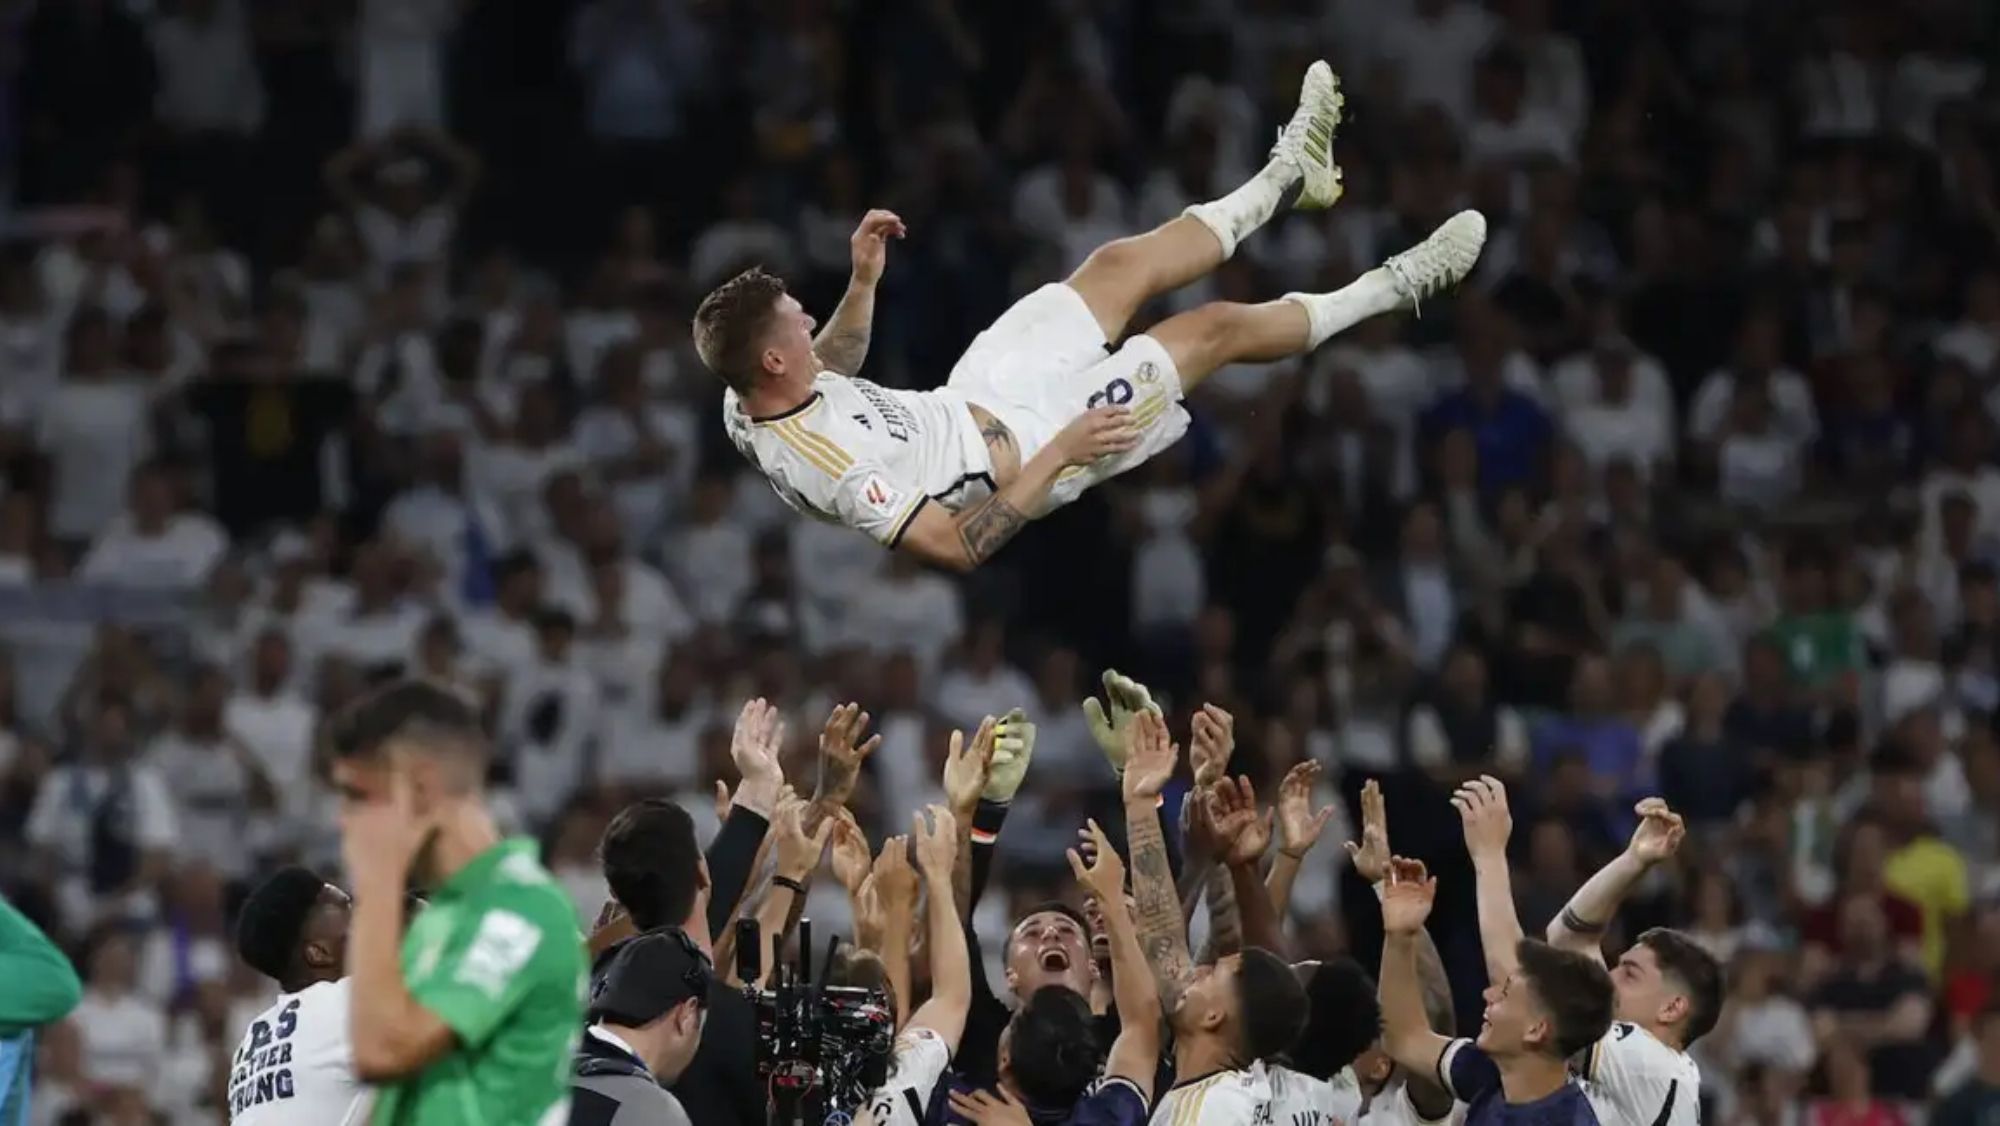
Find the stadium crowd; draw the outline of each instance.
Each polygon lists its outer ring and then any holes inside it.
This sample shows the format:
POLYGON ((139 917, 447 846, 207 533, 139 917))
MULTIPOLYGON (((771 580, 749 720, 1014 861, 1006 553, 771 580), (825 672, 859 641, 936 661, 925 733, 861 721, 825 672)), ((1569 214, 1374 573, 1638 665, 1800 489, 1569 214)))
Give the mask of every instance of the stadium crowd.
MULTIPOLYGON (((609 898, 599 842, 630 802, 670 795, 708 842, 729 817, 738 709, 762 697, 788 722, 782 771, 806 792, 826 715, 857 700, 881 737, 845 805, 876 844, 945 794, 946 736, 1021 709, 1036 745, 973 915, 974 965, 1000 981, 1012 926, 1045 900, 1084 900, 1065 851, 1094 816, 1129 860, 1120 783, 1080 705, 1109 666, 1150 685, 1178 739, 1211 704, 1234 716, 1234 774, 1270 801, 1296 763, 1314 762, 1330 840, 1360 839, 1364 783, 1378 779, 1397 847, 1439 878, 1432 930, 1463 1029, 1477 1028, 1490 964, 1456 789, 1491 774, 1512 793, 1512 893, 1526 933, 1541 934, 1593 872, 1619 858, 1655 795, 1686 821, 1686 841, 1638 883, 1607 944, 1672 925, 1730 967, 1721 1023, 1697 1044, 1706 1122, 1979 1123, 2000 1097, 2000 742, 2000 92, 2000 9, 1976 1, 1100 0, 957 5, 947 0, 0 0, 0 640, 0 890, 80 967, 82 1005, 38 1035, 33 1123, 221 1121, 235 1044, 276 990, 235 954, 234 919, 247 890, 288 862, 344 882, 336 800, 315 755, 322 721, 399 675, 457 684, 482 702, 500 822, 535 837, 586 931, 609 898), (846 286, 853 225, 870 205, 900 214, 864 375, 888 386, 929 387, 1015 296, 1074 267, 1091 248, 1241 181, 1318 56, 1344 76, 1346 197, 1330 212, 1283 216, 1214 275, 1152 309, 1339 284, 1471 203, 1493 223, 1478 274, 1415 318, 1376 318, 1298 362, 1227 370, 1201 387, 1179 448, 1038 523, 972 576, 947 577, 787 510, 730 446, 687 328, 700 295, 742 266, 762 262, 823 310, 846 286)), ((1326 844, 1299 870, 1284 922, 1295 956, 1379 962, 1384 909, 1326 844)), ((845 877, 810 884, 805 914, 843 934, 856 925, 845 877)))

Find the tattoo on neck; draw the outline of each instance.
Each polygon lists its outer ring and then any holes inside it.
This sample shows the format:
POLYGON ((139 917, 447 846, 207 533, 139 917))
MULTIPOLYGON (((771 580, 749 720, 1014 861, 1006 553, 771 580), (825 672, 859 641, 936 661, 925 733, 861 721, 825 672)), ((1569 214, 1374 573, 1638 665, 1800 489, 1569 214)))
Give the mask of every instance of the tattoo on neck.
POLYGON ((995 494, 964 514, 958 522, 958 531, 969 558, 976 562, 983 562, 1021 530, 1028 522, 1027 517, 1009 504, 999 494, 995 494))

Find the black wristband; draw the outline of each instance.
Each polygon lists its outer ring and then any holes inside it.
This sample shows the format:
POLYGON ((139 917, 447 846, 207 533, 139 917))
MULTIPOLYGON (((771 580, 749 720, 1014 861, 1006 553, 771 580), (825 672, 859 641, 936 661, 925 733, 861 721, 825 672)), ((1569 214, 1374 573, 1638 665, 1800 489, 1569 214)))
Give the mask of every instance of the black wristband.
POLYGON ((1599 935, 1608 929, 1608 923, 1594 923, 1584 919, 1572 910, 1566 907, 1561 913, 1560 921, 1563 926, 1574 934, 1583 935, 1599 935))
POLYGON ((786 888, 801 896, 806 895, 806 889, 801 881, 782 875, 774 875, 771 882, 776 886, 786 888))

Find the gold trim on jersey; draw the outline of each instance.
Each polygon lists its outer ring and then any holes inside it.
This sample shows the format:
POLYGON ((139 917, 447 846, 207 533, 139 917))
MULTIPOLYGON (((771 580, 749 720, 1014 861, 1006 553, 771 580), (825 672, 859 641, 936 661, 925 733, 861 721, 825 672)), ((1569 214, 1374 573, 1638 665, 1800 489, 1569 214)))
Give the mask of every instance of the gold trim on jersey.
POLYGON ((806 461, 836 480, 843 476, 854 463, 854 459, 836 444, 823 435, 804 429, 795 419, 770 424, 768 428, 806 461))
POLYGON ((1200 1109, 1209 1090, 1230 1073, 1224 1072, 1199 1081, 1190 1088, 1172 1090, 1168 1094, 1180 1096, 1171 1116, 1169 1126, 1198 1126, 1200 1119, 1200 1109))

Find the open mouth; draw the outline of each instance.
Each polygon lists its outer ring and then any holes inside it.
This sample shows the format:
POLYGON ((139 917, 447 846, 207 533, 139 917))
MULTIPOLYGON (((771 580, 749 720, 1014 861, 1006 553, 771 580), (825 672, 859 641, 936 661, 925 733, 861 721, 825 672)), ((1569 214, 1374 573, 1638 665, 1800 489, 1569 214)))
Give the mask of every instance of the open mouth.
POLYGON ((1045 971, 1054 972, 1066 972, 1071 966, 1071 961, 1066 951, 1056 947, 1044 948, 1040 955, 1040 965, 1045 971))

